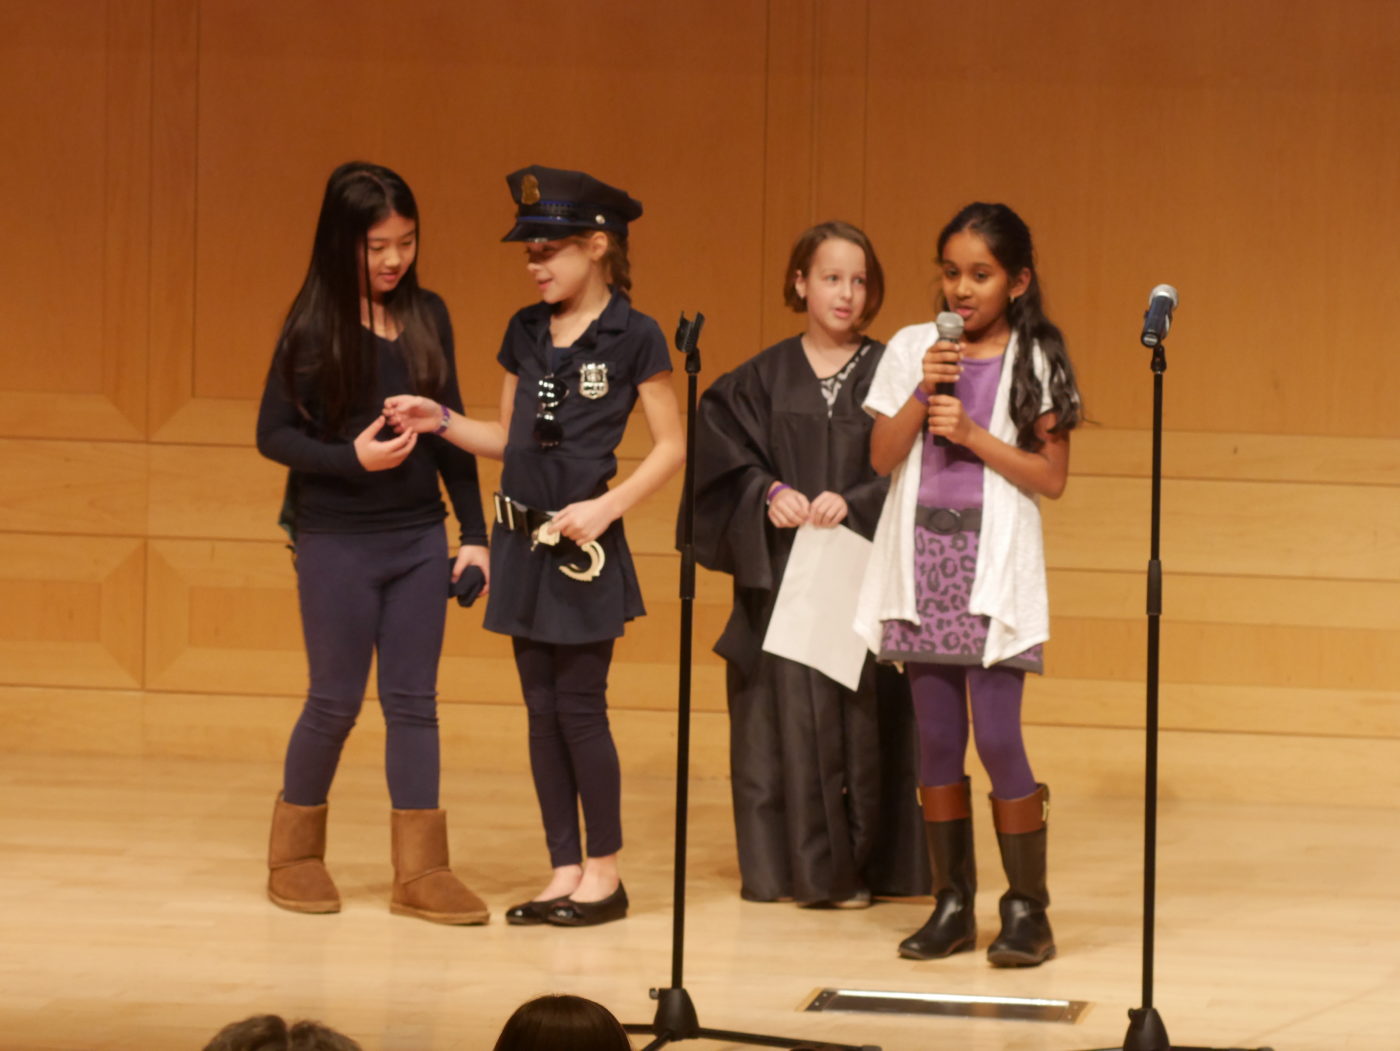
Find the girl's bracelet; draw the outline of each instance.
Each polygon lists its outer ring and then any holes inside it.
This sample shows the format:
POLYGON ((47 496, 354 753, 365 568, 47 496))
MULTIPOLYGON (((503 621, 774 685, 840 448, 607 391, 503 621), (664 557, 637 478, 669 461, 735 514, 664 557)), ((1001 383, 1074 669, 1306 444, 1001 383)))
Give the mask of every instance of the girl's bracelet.
POLYGON ((766 503, 771 505, 774 498, 781 492, 793 488, 785 483, 778 482, 769 489, 766 498, 766 503))
POLYGON ((435 431, 436 434, 441 435, 447 431, 451 418, 451 413, 449 409, 446 405, 441 405, 442 412, 441 423, 435 431))
POLYGON ((925 389, 922 384, 918 384, 913 393, 913 397, 922 404, 926 406, 930 403, 931 396, 925 389))

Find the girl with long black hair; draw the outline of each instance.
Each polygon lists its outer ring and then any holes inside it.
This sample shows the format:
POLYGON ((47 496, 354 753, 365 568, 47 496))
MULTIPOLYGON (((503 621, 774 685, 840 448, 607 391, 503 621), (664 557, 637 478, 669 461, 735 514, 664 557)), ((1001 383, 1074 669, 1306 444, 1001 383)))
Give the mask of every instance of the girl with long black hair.
POLYGON ((324 863, 327 799, 342 748, 361 707, 372 658, 378 659, 378 689, 386 725, 386 775, 391 802, 392 911, 444 923, 486 923, 488 909, 449 869, 445 812, 439 808, 440 761, 435 686, 450 586, 440 477, 460 526, 461 547, 449 570, 454 580, 471 564, 488 571, 488 559, 475 460, 471 455, 432 435, 396 434, 386 428, 382 407, 386 396, 413 391, 460 410, 451 325, 442 299, 417 285, 418 213, 413 194, 398 174, 378 165, 352 161, 334 170, 326 186, 306 277, 282 327, 256 425, 258 451, 290 469, 283 521, 294 536, 299 596, 310 678, 308 696, 290 739, 271 833, 268 894, 275 904, 298 912, 338 912, 341 900, 324 863))

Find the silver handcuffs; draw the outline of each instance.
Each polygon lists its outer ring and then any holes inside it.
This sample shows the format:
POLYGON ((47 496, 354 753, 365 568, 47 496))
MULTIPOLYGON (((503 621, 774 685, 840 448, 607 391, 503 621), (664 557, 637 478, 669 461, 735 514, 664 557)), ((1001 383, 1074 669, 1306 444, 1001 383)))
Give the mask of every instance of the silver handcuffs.
MULTIPOLYGON (((584 582, 592 581, 600 575, 605 563, 605 553, 596 540, 577 545, 589 558, 589 565, 584 567, 563 563, 558 567, 561 573, 572 579, 584 582)), ((548 546, 556 546, 563 537, 550 521, 546 521, 531 533, 531 551, 541 544, 548 546)))

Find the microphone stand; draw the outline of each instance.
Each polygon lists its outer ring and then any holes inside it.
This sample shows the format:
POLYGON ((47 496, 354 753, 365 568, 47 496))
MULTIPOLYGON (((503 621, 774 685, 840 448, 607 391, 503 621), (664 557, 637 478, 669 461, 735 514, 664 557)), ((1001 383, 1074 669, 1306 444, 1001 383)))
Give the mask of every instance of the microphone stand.
MULTIPOLYGON (((1161 1017, 1153 1003, 1156 878, 1156 837, 1158 790, 1159 686, 1160 621, 1162 608, 1162 567, 1160 559, 1161 467, 1163 399, 1163 375, 1166 369, 1165 347, 1159 338, 1152 350, 1151 368, 1154 378, 1150 537, 1150 554, 1147 577, 1146 744, 1143 921, 1142 1006, 1128 1011, 1130 1023, 1121 1047, 1096 1051, 1246 1051, 1242 1049, 1222 1049, 1171 1044, 1161 1017)), ((1268 1047, 1254 1051, 1273 1051, 1268 1047)))
POLYGON ((696 456, 697 382, 701 367, 698 340, 705 316, 698 313, 692 322, 682 313, 675 338, 678 351, 684 354, 687 377, 687 438, 681 509, 680 631, 673 913, 671 986, 650 989, 650 997, 658 1002, 656 1014, 650 1024, 623 1024, 625 1032, 650 1034, 655 1037, 642 1051, 653 1051, 677 1040, 700 1039, 777 1048, 819 1047, 823 1051, 881 1051, 876 1045, 859 1046, 821 1043, 799 1039, 715 1029, 701 1026, 692 999, 683 984, 686 879, 693 614, 696 575, 693 542, 694 510, 694 475, 696 456))

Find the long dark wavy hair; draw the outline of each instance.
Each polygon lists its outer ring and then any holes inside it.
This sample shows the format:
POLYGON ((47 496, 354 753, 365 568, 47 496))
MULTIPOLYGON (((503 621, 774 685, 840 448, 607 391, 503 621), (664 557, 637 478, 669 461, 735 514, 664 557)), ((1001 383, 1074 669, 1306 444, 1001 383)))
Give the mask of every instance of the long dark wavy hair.
MULTIPOLYGON (((367 238, 369 229, 395 213, 418 224, 418 211, 413 194, 402 178, 388 168, 364 162, 350 162, 335 168, 326 185, 306 276, 284 322, 278 346, 283 380, 300 413, 322 437, 345 437, 350 417, 370 407, 376 384, 376 361, 373 343, 361 322, 361 289, 369 289, 367 238)), ((384 306, 399 328, 398 343, 416 393, 434 395, 446 379, 447 367, 441 341, 418 283, 416 259, 384 299, 384 306)))
MULTIPOLYGON (((1041 413, 1042 385, 1033 368, 1032 347, 1038 344, 1046 359, 1049 391, 1056 422, 1050 433, 1057 435, 1067 434, 1082 422, 1081 399, 1061 329, 1051 322, 1044 311, 1041 286, 1034 264, 1034 250, 1029 226, 1005 204, 974 202, 961 209, 940 232, 937 243, 939 261, 950 237, 966 230, 981 235, 991 253, 1014 282, 1023 270, 1030 272, 1030 282, 1025 292, 1010 303, 1007 319, 1016 337, 1018 348, 1011 385, 1009 413, 1018 430, 1018 447, 1035 452, 1043 444, 1035 432, 1035 422, 1041 413)), ((940 292, 940 307, 946 308, 940 292)))

